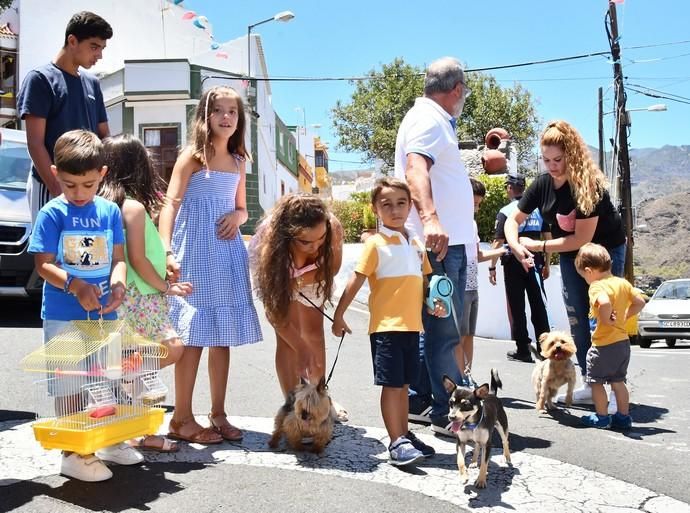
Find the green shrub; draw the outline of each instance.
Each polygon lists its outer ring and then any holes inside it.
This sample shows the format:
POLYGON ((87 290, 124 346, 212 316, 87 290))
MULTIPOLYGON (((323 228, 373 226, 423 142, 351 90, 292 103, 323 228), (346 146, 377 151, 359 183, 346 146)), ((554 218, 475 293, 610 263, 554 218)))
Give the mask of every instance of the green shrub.
POLYGON ((371 203, 371 191, 362 191, 358 192, 354 192, 350 194, 350 200, 367 205, 371 203))
POLYGON ((493 176, 482 174, 475 177, 485 185, 487 192, 478 212, 475 217, 478 227, 480 241, 489 242, 494 240, 496 216, 499 210, 509 202, 507 195, 505 184, 505 176, 493 176))
POLYGON ((377 219, 370 204, 366 204, 362 207, 363 211, 363 222, 365 229, 375 229, 377 226, 377 219))
POLYGON ((364 209, 362 203, 349 200, 335 200, 331 202, 331 210, 341 223, 345 233, 345 242, 359 242, 361 233, 365 229, 364 220, 364 209))

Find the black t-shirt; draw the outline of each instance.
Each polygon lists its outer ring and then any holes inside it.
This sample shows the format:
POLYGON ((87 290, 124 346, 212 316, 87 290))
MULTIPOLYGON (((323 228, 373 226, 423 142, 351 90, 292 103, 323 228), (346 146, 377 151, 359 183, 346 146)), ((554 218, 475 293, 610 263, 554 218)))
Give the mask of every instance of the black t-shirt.
MULTIPOLYGON (((588 216, 576 209, 575 203, 568 181, 558 189, 554 189, 550 174, 543 174, 536 178, 524 193, 518 204, 518 208, 521 212, 529 214, 536 208, 540 209, 545 223, 550 225, 553 238, 563 237, 574 233, 576 219, 583 219, 598 217, 597 225, 591 241, 610 249, 625 243, 625 234, 620 216, 612 204, 608 191, 604 191, 603 197, 588 216)), ((562 252, 562 255, 575 256, 578 251, 562 252)))

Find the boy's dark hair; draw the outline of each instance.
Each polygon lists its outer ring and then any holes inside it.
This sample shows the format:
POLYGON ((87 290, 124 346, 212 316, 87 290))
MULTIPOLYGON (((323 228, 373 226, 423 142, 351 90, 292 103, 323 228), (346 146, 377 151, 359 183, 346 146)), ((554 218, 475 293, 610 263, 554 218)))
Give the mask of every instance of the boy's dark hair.
POLYGON ((598 244, 592 243, 591 242, 582 246, 578 252, 575 261, 575 266, 578 271, 582 271, 587 267, 602 272, 610 271, 612 266, 611 258, 606 248, 598 244))
POLYGON ((486 197, 486 188, 484 184, 480 181, 474 178, 470 177, 470 180, 473 193, 473 196, 486 197))
POLYGON ((89 171, 96 170, 100 171, 104 163, 104 148, 102 143, 96 134, 85 130, 72 130, 60 136, 56 142, 54 150, 54 163, 58 171, 74 175, 84 175, 89 171))
POLYGON ((78 42, 94 37, 106 40, 110 39, 113 35, 112 27, 106 20, 94 13, 87 11, 82 11, 73 15, 69 21, 65 30, 65 37, 63 46, 67 46, 68 38, 69 35, 74 35, 78 42))
POLYGON ((404 191, 407 195, 409 201, 411 201, 411 193, 408 185, 403 181, 396 178, 390 177, 382 177, 377 180, 373 189, 371 193, 371 202, 373 206, 377 199, 383 188, 387 187, 399 189, 404 191))

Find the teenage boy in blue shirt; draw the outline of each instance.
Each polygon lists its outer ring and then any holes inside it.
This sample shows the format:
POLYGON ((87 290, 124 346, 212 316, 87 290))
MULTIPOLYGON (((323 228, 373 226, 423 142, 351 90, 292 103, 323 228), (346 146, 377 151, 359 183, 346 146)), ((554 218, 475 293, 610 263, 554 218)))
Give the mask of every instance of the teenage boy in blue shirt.
MULTIPOLYGON (((117 319, 116 310, 126 295, 126 267, 124 255, 124 236, 121 214, 118 205, 95 195, 107 168, 104 164, 104 150, 100 139, 94 133, 75 129, 60 136, 55 145, 55 163, 50 170, 64 192, 46 204, 37 215, 28 251, 34 254, 36 270, 44 280, 42 312, 44 343, 71 327, 71 321, 102 318, 117 319)), ((143 456, 125 443, 98 450, 96 455, 81 456, 75 453, 62 452, 61 474, 84 481, 103 481, 113 476, 101 459, 123 464, 141 463, 143 456)), ((68 378, 56 382, 53 391, 58 415, 68 409, 72 411, 82 398, 68 378)))

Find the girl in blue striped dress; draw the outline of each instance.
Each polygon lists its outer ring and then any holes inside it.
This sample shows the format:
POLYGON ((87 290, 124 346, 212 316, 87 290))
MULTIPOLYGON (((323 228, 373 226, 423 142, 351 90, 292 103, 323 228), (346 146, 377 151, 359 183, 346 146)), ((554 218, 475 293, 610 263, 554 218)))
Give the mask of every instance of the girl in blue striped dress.
POLYGON ((182 151, 173 169, 167 192, 165 205, 160 214, 159 229, 166 249, 169 278, 193 283, 193 293, 185 297, 169 297, 170 315, 173 325, 185 344, 185 352, 175 368, 175 411, 169 426, 169 437, 204 444, 241 440, 242 432, 228 422, 225 405, 229 366, 229 347, 259 342, 262 336, 251 293, 247 254, 239 227, 248 220, 245 184, 245 163, 249 155, 244 146, 245 117, 241 97, 230 87, 214 87, 203 94, 197 107, 187 148, 182 151), (192 398, 200 358, 204 346, 209 348, 208 368, 211 394, 210 426, 205 428, 197 423, 192 412, 192 398))

